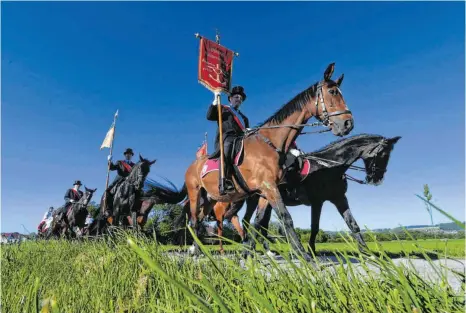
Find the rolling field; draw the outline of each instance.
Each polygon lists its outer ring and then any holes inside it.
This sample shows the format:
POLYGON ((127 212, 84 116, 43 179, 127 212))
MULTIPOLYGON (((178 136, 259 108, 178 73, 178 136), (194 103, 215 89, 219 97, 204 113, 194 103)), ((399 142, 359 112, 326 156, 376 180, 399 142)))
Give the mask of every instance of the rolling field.
MULTIPOLYGON (((465 239, 450 239, 446 240, 438 239, 428 239, 426 240, 412 240, 406 241, 402 240, 398 241, 387 241, 378 243, 372 242, 367 243, 370 249, 375 252, 379 251, 381 249, 389 254, 404 256, 406 254, 410 254, 419 255, 423 251, 427 253, 436 253, 440 255, 456 258, 459 257, 465 257, 465 239)), ((333 253, 338 252, 357 253, 358 249, 354 244, 342 243, 316 243, 317 254, 333 253)), ((161 249, 164 250, 174 251, 187 250, 189 247, 180 248, 179 246, 162 246, 161 249)), ((238 251, 242 250, 242 247, 238 245, 224 245, 224 251, 238 251)), ((276 244, 271 244, 271 250, 286 250, 287 246, 276 244)), ((205 248, 213 253, 217 253, 219 249, 219 245, 210 245, 205 248)), ((256 248, 260 251, 265 251, 259 243, 256 248)), ((308 242, 302 242, 305 247, 308 242)))
MULTIPOLYGON (((426 249, 464 257, 464 240, 401 242, 384 242, 379 246, 371 242, 371 248, 381 254, 370 258, 358 255, 351 260, 346 251, 352 251, 354 246, 347 244, 318 244, 318 251, 340 251, 342 263, 324 267, 318 260, 314 263, 288 261, 286 252, 281 254, 286 258, 279 264, 273 259, 257 257, 244 262, 233 252, 226 257, 212 256, 208 251, 216 251, 218 246, 203 246, 206 255, 198 258, 186 257, 177 257, 167 252, 175 247, 162 246, 153 241, 121 233, 115 240, 27 242, 17 245, 2 246, 1 253, 1 312, 9 313, 62 312, 241 312, 464 312, 464 270, 458 274, 427 257, 426 263, 440 278, 434 283, 423 277, 413 268, 385 257, 380 247, 394 253, 408 250, 421 256, 426 249), (447 275, 453 275, 460 280, 460 291, 451 287, 447 275)), ((285 245, 274 244, 274 250, 288 249, 285 245)), ((228 250, 239 250, 238 245, 227 245, 228 250)))

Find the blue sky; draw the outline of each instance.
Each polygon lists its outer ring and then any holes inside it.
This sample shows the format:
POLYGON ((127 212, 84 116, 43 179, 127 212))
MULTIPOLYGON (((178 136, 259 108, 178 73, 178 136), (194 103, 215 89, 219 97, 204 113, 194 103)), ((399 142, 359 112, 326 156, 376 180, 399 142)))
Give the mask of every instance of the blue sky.
MULTIPOLYGON (((192 35, 197 32, 213 38, 216 28, 220 29, 222 44, 241 53, 233 69, 233 84, 244 85, 248 98, 242 109, 253 125, 263 120, 296 94, 321 78, 328 63, 336 62, 335 76, 345 73, 342 91, 355 119, 353 134, 368 132, 388 136, 403 136, 393 152, 384 184, 378 187, 350 184, 348 195, 353 212, 360 225, 372 228, 429 223, 430 219, 415 193, 422 193, 423 184, 429 183, 436 204, 463 220, 465 207, 464 162, 465 143, 464 130, 465 104, 464 3, 417 2, 291 2, 184 3, 131 2, 10 2, 2 4, 2 157, 2 231, 23 231, 21 224, 34 231, 46 207, 62 205, 65 192, 75 179, 81 179, 86 186, 99 189, 94 200, 99 200, 105 185, 107 151, 98 150, 116 110, 120 110, 115 143, 115 157, 120 157, 125 148, 130 147, 147 158, 158 160, 149 177, 165 176, 181 187, 184 174, 204 136, 208 132, 211 152, 216 125, 204 119, 206 111, 213 98, 212 94, 197 82, 198 41, 192 35)), ((320 228, 331 230, 347 228, 333 206, 325 204, 320 228)), ((298 144, 305 151, 315 150, 337 138, 329 134, 299 137, 298 144)), ((310 211, 305 207, 289 208, 297 227, 309 227, 310 211)), ((434 222, 446 221, 440 215, 434 214, 434 222)))

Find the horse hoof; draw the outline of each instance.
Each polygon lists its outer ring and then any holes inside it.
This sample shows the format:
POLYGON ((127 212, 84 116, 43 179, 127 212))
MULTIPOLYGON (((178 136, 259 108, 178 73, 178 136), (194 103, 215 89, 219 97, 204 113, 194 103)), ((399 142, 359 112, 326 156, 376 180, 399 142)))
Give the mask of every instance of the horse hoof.
POLYGON ((188 249, 188 253, 191 255, 192 255, 196 256, 199 255, 199 249, 196 249, 198 248, 194 245, 193 245, 188 249))

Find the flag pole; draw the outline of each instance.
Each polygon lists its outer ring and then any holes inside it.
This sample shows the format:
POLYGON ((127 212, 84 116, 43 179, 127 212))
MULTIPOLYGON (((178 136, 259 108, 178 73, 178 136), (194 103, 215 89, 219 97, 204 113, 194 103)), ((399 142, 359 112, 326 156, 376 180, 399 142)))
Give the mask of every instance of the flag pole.
POLYGON ((113 152, 113 143, 115 135, 116 127, 116 122, 118 115, 118 110, 117 110, 114 116, 113 125, 113 132, 110 147, 110 153, 108 159, 107 169, 106 182, 104 193, 103 205, 101 209, 102 216, 105 212, 104 211, 106 207, 106 191, 108 187, 109 183, 110 166, 113 152))
MULTIPOLYGON (((220 171, 219 190, 220 194, 224 194, 225 171, 224 170, 224 154, 223 149, 224 151, 223 140, 223 129, 222 112, 221 98, 220 94, 217 94, 216 99, 217 103, 218 117, 219 138, 220 156, 220 171)), ((215 39, 217 44, 220 44, 220 36, 218 30, 216 30, 216 34, 215 39)))

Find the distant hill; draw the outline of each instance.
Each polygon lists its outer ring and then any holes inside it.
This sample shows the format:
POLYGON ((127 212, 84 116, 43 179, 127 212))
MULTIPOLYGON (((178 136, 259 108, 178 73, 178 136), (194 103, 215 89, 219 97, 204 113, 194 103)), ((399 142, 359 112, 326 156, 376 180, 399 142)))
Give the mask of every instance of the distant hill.
MULTIPOLYGON (((438 226, 443 230, 464 230, 463 228, 459 227, 456 223, 452 222, 450 223, 441 223, 436 226, 438 226)), ((465 225, 465 222, 463 222, 463 225, 465 225)))

